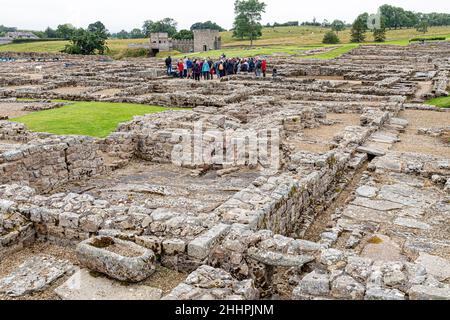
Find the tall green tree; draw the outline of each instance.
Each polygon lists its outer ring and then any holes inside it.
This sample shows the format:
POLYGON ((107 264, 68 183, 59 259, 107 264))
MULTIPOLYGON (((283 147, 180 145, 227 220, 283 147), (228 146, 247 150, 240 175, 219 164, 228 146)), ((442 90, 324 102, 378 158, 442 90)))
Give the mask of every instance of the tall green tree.
POLYGON ((429 24, 428 23, 426 20, 424 20, 420 21, 416 26, 416 29, 418 32, 427 33, 428 31, 429 24))
POLYGON ((177 23, 174 19, 170 18, 165 18, 163 19, 155 22, 151 20, 149 20, 145 21, 142 29, 143 33, 146 37, 149 37, 151 33, 156 33, 161 32, 168 33, 169 37, 173 37, 177 32, 177 23))
POLYGON ((104 38, 107 39, 109 35, 109 31, 107 30, 105 26, 101 21, 97 21, 97 22, 90 24, 87 29, 90 32, 95 33, 99 36, 104 38))
POLYGON ((345 23, 343 21, 339 20, 334 20, 331 24, 331 28, 333 32, 334 30, 337 34, 341 31, 345 30, 345 23))
POLYGON ((142 30, 138 28, 136 28, 132 29, 129 33, 129 37, 133 39, 138 39, 145 38, 145 36, 142 32, 142 30))
POLYGON ((125 30, 122 30, 116 34, 116 38, 121 39, 128 39, 130 38, 130 34, 125 30))
POLYGON ((45 31, 44 31, 46 39, 47 38, 57 38, 58 36, 56 30, 51 29, 53 28, 47 27, 45 31))
POLYGON ((262 18, 262 13, 265 13, 266 4, 257 0, 235 0, 235 19, 233 27, 233 37, 241 39, 246 39, 250 40, 250 45, 253 46, 253 41, 262 36, 262 26, 260 22, 262 18))
POLYGON ((71 43, 65 47, 64 52, 71 54, 91 55, 96 53, 100 54, 104 54, 108 49, 106 45, 106 38, 102 32, 94 32, 80 28, 75 31, 72 35, 70 39, 71 43))
POLYGON ((193 31, 184 29, 182 29, 176 34, 172 37, 173 39, 182 40, 190 40, 194 39, 194 35, 193 31))
POLYGON ((368 28, 367 25, 367 21, 369 16, 367 12, 363 14, 359 15, 352 25, 351 34, 351 42, 358 43, 364 42, 366 38, 365 34, 368 28))
POLYGON ((58 38, 69 39, 73 36, 77 29, 72 25, 70 24, 63 24, 58 26, 56 30, 57 36, 58 38))
POLYGON ((193 24, 190 28, 191 32, 192 30, 203 29, 208 29, 217 30, 221 32, 226 30, 217 24, 211 21, 207 21, 205 22, 198 22, 193 24))

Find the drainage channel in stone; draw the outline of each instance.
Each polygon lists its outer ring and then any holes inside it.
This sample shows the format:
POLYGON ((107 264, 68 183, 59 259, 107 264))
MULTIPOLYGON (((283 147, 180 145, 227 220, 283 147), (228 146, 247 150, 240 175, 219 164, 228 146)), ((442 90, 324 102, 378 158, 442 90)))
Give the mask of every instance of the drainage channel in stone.
POLYGON ((369 161, 366 161, 361 168, 349 173, 347 176, 342 179, 343 181, 337 185, 343 185, 344 183, 345 187, 340 191, 338 186, 336 190, 339 194, 332 202, 327 209, 322 212, 318 213, 316 217, 310 226, 307 230, 303 239, 315 242, 321 240, 321 234, 334 225, 333 217, 336 211, 345 206, 349 201, 351 196, 364 173, 367 169, 369 161))

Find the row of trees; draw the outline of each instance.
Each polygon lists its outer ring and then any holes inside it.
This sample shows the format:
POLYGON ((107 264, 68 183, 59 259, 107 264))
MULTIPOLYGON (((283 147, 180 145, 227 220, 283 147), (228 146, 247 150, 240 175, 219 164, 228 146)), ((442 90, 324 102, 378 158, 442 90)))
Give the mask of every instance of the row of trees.
MULTIPOLYGON (((381 14, 379 27, 372 30, 375 43, 376 42, 384 42, 386 39, 386 29, 396 29, 404 27, 407 28, 415 27, 417 31, 424 33, 428 32, 428 27, 432 25, 436 25, 436 21, 432 24, 431 24, 429 20, 425 18, 420 18, 421 14, 415 14, 409 11, 406 11, 401 8, 394 7, 387 5, 380 7, 379 13, 381 14)), ((357 17, 352 25, 351 32, 351 42, 360 43, 365 41, 366 37, 366 32, 369 31, 368 22, 369 17, 368 13, 363 13, 357 17)), ((450 25, 450 19, 447 24, 450 25)))
POLYGON ((380 12, 384 19, 385 27, 389 29, 411 28, 416 27, 421 23, 426 22, 430 26, 443 26, 450 25, 450 14, 444 13, 431 13, 427 14, 421 13, 417 13, 410 11, 405 10, 402 8, 389 5, 384 5, 380 7, 380 12))
POLYGON ((183 29, 177 32, 177 23, 174 19, 170 18, 166 18, 161 20, 157 21, 148 20, 144 22, 142 29, 135 28, 129 32, 123 30, 117 33, 110 35, 114 38, 123 39, 134 39, 148 37, 150 36, 150 33, 157 32, 167 32, 169 36, 175 39, 193 39, 193 30, 200 29, 212 29, 222 31, 226 30, 220 26, 212 21, 200 22, 195 23, 191 26, 189 30, 183 29))
POLYGON ((17 31, 17 28, 13 27, 7 27, 3 25, 0 25, 0 37, 4 36, 7 32, 13 32, 17 31))

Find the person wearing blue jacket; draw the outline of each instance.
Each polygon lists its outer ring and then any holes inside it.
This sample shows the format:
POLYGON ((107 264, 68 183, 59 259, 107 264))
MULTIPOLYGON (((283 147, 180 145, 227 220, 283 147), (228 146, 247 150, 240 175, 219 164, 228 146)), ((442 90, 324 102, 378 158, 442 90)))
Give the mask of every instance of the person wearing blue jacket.
POLYGON ((203 79, 205 80, 209 80, 210 70, 210 66, 207 60, 205 59, 203 63, 202 68, 203 79))
POLYGON ((189 57, 186 63, 187 67, 187 78, 192 79, 193 63, 191 59, 189 57))

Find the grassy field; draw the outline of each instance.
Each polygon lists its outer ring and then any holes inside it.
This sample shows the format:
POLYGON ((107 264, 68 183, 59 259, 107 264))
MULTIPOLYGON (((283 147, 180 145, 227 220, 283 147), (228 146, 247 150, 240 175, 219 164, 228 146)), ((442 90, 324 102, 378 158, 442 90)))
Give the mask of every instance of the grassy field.
POLYGON ((132 120, 133 116, 155 113, 170 110, 175 110, 176 108, 172 109, 156 106, 122 103, 94 102, 73 102, 73 104, 65 106, 61 108, 42 111, 31 113, 27 115, 13 119, 12 121, 23 123, 31 130, 37 132, 45 132, 63 135, 84 135, 96 137, 105 137, 115 130, 119 123, 132 120))
MULTIPOLYGON (((265 45, 302 45, 300 46, 321 44, 325 33, 331 29, 316 27, 298 26, 300 27, 285 27, 263 28, 263 36, 253 44, 258 46, 265 45)), ((398 30, 388 30, 386 35, 389 42, 403 40, 403 43, 408 43, 409 39, 414 37, 423 36, 423 34, 413 29, 402 29, 398 30)), ((244 41, 232 38, 232 32, 224 32, 221 34, 222 38, 223 47, 249 45, 249 41, 244 41)), ((431 27, 425 36, 443 36, 450 37, 450 26, 443 27, 431 27)), ((348 29, 338 33, 342 43, 350 43, 350 30, 348 29)), ((371 42, 373 41, 372 34, 368 32, 366 41, 371 42)))
MULTIPOLYGON (((19 52, 61 52, 70 41, 51 41, 47 42, 45 41, 43 42, 37 42, 14 44, 0 45, 0 52, 10 51, 19 52)), ((107 41, 107 45, 110 50, 109 55, 117 59, 125 57, 142 56, 142 50, 138 49, 128 49, 128 44, 133 43, 147 43, 150 41, 147 39, 128 39, 120 40, 116 39, 112 40, 112 39, 107 41)))
MULTIPOLYGON (((322 40, 324 35, 329 29, 318 27, 311 27, 302 26, 298 27, 287 27, 263 28, 263 36, 255 42, 253 47, 249 48, 249 41, 243 41, 232 38, 232 32, 221 32, 223 48, 222 50, 208 52, 208 57, 217 58, 224 52, 227 56, 251 56, 285 54, 297 54, 309 49, 322 46, 322 40)), ((53 42, 42 42, 2 45, 0 47, 0 51, 33 52, 58 52, 62 50, 68 42, 66 41, 57 41, 53 42)), ((148 39, 127 39, 125 40, 108 40, 108 46, 110 49, 109 55, 116 59, 144 56, 147 54, 146 50, 136 49, 128 49, 128 44, 133 43, 148 43, 148 39)), ((402 45, 407 45, 410 39, 416 37, 424 35, 413 29, 402 29, 400 30, 388 30, 385 44, 402 45)), ((346 30, 339 33, 341 39, 341 43, 336 50, 329 52, 312 56, 308 58, 331 59, 349 51, 357 46, 356 44, 350 44, 350 30, 346 30)), ((445 27, 431 27, 425 37, 440 36, 444 36, 450 40, 450 26, 445 27)), ((371 33, 367 32, 367 43, 371 43, 373 40, 371 33)), ((176 52, 171 52, 171 56, 180 57, 185 55, 176 52)), ((168 55, 163 53, 159 57, 164 57, 168 55)), ((190 54, 190 56, 198 56, 198 54, 190 54)))
POLYGON ((426 104, 431 105, 432 105, 445 108, 450 108, 450 97, 438 97, 440 98, 435 98, 427 101, 426 104))

